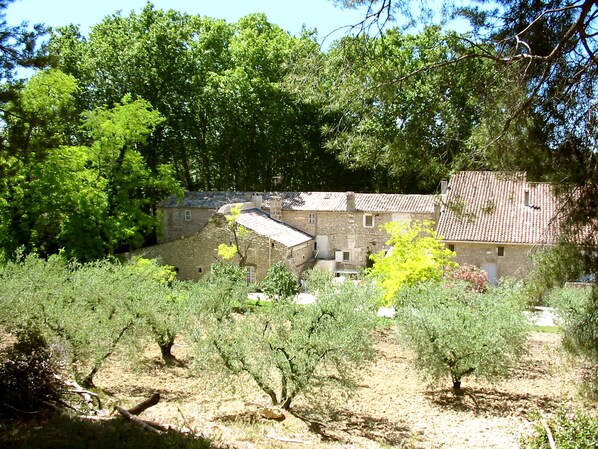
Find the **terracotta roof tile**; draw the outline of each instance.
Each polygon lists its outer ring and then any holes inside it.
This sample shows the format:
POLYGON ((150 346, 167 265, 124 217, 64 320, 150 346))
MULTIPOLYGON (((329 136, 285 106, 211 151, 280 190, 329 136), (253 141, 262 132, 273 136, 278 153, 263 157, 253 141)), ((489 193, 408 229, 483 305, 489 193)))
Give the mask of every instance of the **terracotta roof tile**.
POLYGON ((531 244, 548 243, 549 238, 546 231, 555 215, 557 202, 549 183, 527 183, 525 173, 467 172, 459 172, 451 178, 438 225, 438 234, 447 241, 481 241, 486 242, 531 244))

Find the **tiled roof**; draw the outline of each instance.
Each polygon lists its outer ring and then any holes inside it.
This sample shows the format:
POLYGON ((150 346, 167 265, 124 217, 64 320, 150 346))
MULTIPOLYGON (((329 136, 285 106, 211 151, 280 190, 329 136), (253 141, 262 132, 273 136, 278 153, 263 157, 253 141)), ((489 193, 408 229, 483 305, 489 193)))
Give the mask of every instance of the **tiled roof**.
MULTIPOLYGON (((356 211, 379 212, 433 213, 435 197, 431 195, 354 193, 356 211)), ((283 204, 283 210, 310 211, 337 211, 341 212, 347 210, 347 192, 267 192, 256 194, 262 196, 264 207, 268 208, 272 197, 278 196, 282 198, 283 204)), ((172 196, 159 204, 163 207, 192 207, 218 209, 223 205, 251 201, 252 192, 215 192, 186 192, 185 197, 179 200, 172 196)))
POLYGON ((525 173, 467 172, 459 172, 451 178, 437 229, 439 236, 448 241, 462 241, 531 244, 550 243, 550 233, 546 232, 556 212, 557 202, 550 185, 546 183, 531 183, 526 181, 525 173), (525 206, 526 190, 528 193, 529 205, 525 206))
MULTIPOLYGON (((355 193, 355 207, 356 211, 379 212, 434 213, 434 195, 389 194, 355 193)), ((310 211, 347 211, 347 192, 287 192, 279 194, 283 199, 283 210, 310 211)), ((264 199, 264 204, 268 206, 272 195, 268 193, 264 199)))
POLYGON ((258 234, 267 237, 288 247, 293 247, 313 240, 313 237, 286 224, 270 218, 269 215, 257 209, 251 209, 247 210, 243 210, 237 219, 237 223, 258 234))
POLYGON ((161 202, 159 205, 163 207, 192 207, 212 209, 218 209, 222 206, 228 204, 247 202, 249 198, 246 193, 242 192, 218 191, 209 191, 207 192, 185 192, 184 198, 179 198, 175 196, 171 196, 161 202))

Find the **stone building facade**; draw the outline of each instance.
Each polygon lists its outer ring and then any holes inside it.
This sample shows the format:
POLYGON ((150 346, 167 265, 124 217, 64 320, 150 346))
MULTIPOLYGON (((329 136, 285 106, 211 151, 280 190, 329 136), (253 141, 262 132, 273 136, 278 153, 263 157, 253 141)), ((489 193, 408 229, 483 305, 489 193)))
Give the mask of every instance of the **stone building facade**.
MULTIPOLYGON (((298 277, 313 258, 313 238, 283 223, 274 221, 261 211, 254 209, 246 209, 239 214, 238 223, 249 231, 241 238, 240 249, 246 257, 246 264, 249 281, 253 282, 263 279, 269 266, 275 262, 283 261, 298 277)), ((228 228, 228 224, 224 214, 217 212, 212 215, 198 232, 143 249, 135 252, 143 257, 159 259, 162 263, 174 266, 180 279, 197 281, 209 273, 211 265, 218 261, 217 247, 221 244, 232 244, 233 237, 228 228)), ((238 263, 240 257, 236 256, 232 261, 238 263)))
POLYGON ((525 173, 469 172, 460 172, 454 175, 441 193, 443 207, 439 216, 438 233, 443 239, 448 247, 455 252, 455 261, 460 264, 471 264, 481 268, 486 272, 491 283, 496 284, 501 277, 523 277, 531 267, 531 255, 541 247, 554 243, 554 232, 549 232, 553 228, 558 202, 550 184, 528 182, 525 173))
POLYGON ((228 242, 230 236, 224 227, 216 226, 217 218, 228 211, 233 204, 240 204, 245 210, 240 221, 260 213, 262 222, 251 227, 255 248, 250 249, 249 270, 254 270, 256 280, 261 280, 270 264, 283 260, 298 276, 303 270, 316 266, 340 274, 353 274, 367 265, 370 254, 387 249, 386 243, 389 237, 382 227, 388 221, 419 219, 433 220, 435 196, 429 195, 364 194, 349 192, 274 192, 261 194, 240 192, 188 192, 183 199, 169 198, 157 207, 163 218, 163 233, 158 245, 142 250, 147 257, 159 257, 166 263, 176 266, 182 279, 200 279, 216 259, 216 249, 219 244, 228 242), (277 224, 277 240, 272 238, 271 227, 277 224))
POLYGON ((239 220, 251 233, 251 245, 247 256, 250 278, 260 281, 272 263, 283 260, 296 275, 313 266, 342 275, 352 275, 368 265, 369 255, 386 249, 389 236, 382 226, 391 221, 429 220, 437 227, 438 234, 455 254, 455 262, 475 265, 486 271, 491 282, 496 283, 501 277, 510 276, 521 277, 529 270, 531 253, 540 246, 553 243, 548 230, 556 211, 556 201, 549 184, 527 182, 525 173, 461 172, 441 184, 441 195, 366 194, 349 192, 189 192, 182 199, 169 198, 157 206, 163 217, 163 232, 159 245, 142 250, 147 257, 157 257, 179 269, 179 276, 184 279, 198 279, 205 275, 217 257, 216 249, 220 243, 229 243, 224 216, 235 203, 244 208, 239 220))

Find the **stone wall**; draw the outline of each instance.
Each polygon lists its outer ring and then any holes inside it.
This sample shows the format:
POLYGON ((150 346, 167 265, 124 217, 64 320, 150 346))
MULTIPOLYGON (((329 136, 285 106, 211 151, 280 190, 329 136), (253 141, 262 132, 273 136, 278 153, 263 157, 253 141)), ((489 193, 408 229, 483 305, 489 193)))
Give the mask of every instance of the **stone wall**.
POLYGON ((433 220, 433 214, 386 213, 382 212, 367 213, 359 211, 351 212, 336 212, 283 211, 281 220, 313 236, 328 236, 328 246, 329 254, 328 259, 334 259, 336 251, 350 251, 350 260, 340 264, 340 268, 352 268, 365 266, 369 255, 389 247, 385 244, 389 238, 388 233, 383 229, 383 225, 389 221, 406 220, 433 220), (370 216, 366 221, 366 215, 370 216), (313 213, 312 220, 309 218, 313 213))
MULTIPOLYGON (((175 266, 178 272, 178 278, 185 280, 198 280, 209 273, 211 265, 217 261, 217 246, 222 243, 228 244, 232 243, 230 234, 226 228, 226 221, 223 215, 215 214, 200 231, 188 237, 181 238, 142 249, 133 253, 149 258, 158 258, 162 263, 175 266)), ((284 261, 297 276, 305 269, 310 267, 313 260, 313 241, 289 249, 281 243, 251 232, 244 241, 248 244, 247 259, 247 264, 255 267, 256 280, 259 281, 263 279, 270 265, 278 261, 284 261)), ((231 261, 238 264, 238 256, 231 261)))
POLYGON ((482 268, 495 266, 497 280, 503 277, 512 277, 521 278, 528 272, 531 267, 531 261, 530 257, 533 247, 530 245, 518 245, 466 242, 446 242, 447 246, 454 245, 455 257, 455 262, 462 264, 470 264, 482 268), (499 255, 499 247, 503 248, 503 256, 499 255))
POLYGON ((205 209, 194 207, 159 207, 158 212, 162 214, 162 227, 158 242, 166 242, 190 236, 196 233, 204 227, 210 218, 216 213, 216 209, 205 209), (186 220, 186 212, 190 215, 189 220, 186 220))

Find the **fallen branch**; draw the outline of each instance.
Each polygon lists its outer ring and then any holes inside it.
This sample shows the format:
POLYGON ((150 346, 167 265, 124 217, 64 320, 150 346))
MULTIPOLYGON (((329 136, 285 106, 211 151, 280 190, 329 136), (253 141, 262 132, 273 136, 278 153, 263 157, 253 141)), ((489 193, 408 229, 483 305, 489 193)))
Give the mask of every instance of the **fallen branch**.
POLYGON ((556 443, 554 439, 554 437, 549 426, 545 419, 542 420, 542 425, 544 429, 546 432, 549 444, 551 449, 557 449, 556 443))
POLYGON ((160 396, 157 392, 149 398, 143 401, 137 405, 129 409, 128 412, 133 415, 138 415, 147 409, 157 404, 160 400, 160 396))
POLYGON ((145 429, 155 433, 162 434, 162 430, 159 429, 151 425, 147 422, 130 413, 129 411, 119 406, 116 406, 115 409, 122 415, 129 420, 139 425, 145 429))
POLYGON ((64 381, 64 384, 72 389, 68 393, 76 394, 80 395, 88 405, 89 407, 93 407, 94 403, 92 398, 96 398, 98 405, 98 409, 101 409, 102 407, 101 401, 99 395, 93 392, 87 390, 81 387, 77 382, 73 381, 64 381))

